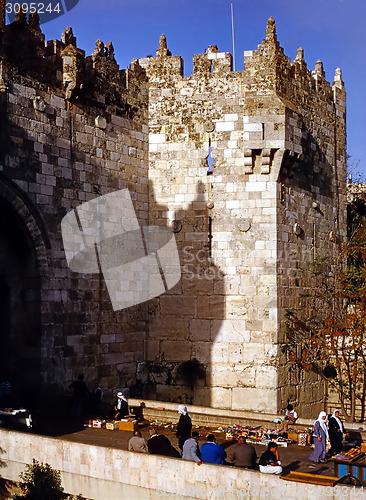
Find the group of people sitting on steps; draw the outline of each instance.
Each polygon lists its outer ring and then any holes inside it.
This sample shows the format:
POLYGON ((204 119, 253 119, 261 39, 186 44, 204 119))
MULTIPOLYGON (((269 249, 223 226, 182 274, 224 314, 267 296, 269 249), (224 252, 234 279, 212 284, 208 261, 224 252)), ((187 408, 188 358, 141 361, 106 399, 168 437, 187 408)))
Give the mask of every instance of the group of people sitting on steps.
MULTIPOLYGON (((130 440, 128 448, 131 451, 147 452, 154 454, 176 457, 194 461, 199 465, 204 463, 234 465, 240 467, 251 469, 259 469, 261 473, 281 474, 282 468, 277 443, 273 442, 268 443, 267 449, 261 456, 257 466, 257 455, 254 447, 247 443, 244 436, 239 436, 237 444, 232 453, 229 462, 225 449, 217 443, 214 434, 208 434, 206 441, 200 448, 198 443, 201 435, 196 431, 192 431, 191 419, 185 405, 179 405, 178 410, 180 415, 176 433, 181 454, 177 451, 166 436, 158 434, 155 429, 150 429, 150 440, 143 438, 140 431, 136 431, 130 440)), ((318 418, 314 423, 314 431, 313 435, 314 449, 308 459, 318 463, 326 462, 326 444, 329 439, 331 446, 328 455, 339 454, 342 450, 342 442, 345 431, 341 421, 339 410, 334 410, 327 425, 327 415, 324 411, 320 412, 318 418)), ((290 403, 287 408, 282 429, 286 430, 295 423, 298 417, 296 412, 290 403)))
MULTIPOLYGON (((228 462, 226 452, 224 448, 216 442, 216 437, 211 433, 207 435, 206 442, 200 448, 198 443, 201 435, 196 431, 192 431, 192 422, 185 405, 179 405, 178 410, 180 417, 177 426, 176 434, 181 454, 177 451, 166 436, 158 433, 155 429, 149 429, 150 439, 146 440, 142 435, 140 431, 135 431, 134 435, 129 441, 128 447, 129 451, 134 451, 162 455, 195 461, 199 466, 203 463, 234 465, 238 467, 253 469, 258 469, 257 463, 257 456, 254 447, 246 442, 245 437, 241 436, 238 439, 238 443, 233 452, 232 457, 232 461, 228 462)), ((276 443, 272 442, 268 444, 268 448, 261 456, 259 462, 259 470, 263 473, 280 474, 282 470, 281 464, 276 443)))

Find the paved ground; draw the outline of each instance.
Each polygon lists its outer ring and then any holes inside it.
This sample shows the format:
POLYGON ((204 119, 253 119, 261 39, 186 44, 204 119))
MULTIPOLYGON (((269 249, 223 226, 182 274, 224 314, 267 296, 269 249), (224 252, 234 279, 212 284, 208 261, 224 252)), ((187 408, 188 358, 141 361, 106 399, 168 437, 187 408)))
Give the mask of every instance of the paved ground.
MULTIPOLYGON (((87 427, 75 429, 70 429, 70 427, 65 425, 64 428, 60 427, 58 429, 54 426, 48 429, 44 428, 42 433, 53 436, 58 439, 68 440, 101 446, 105 446, 120 449, 127 450, 128 442, 133 432, 128 432, 116 430, 96 429, 87 427)), ((279 452, 283 468, 283 474, 287 474, 291 470, 332 476, 334 473, 334 466, 332 462, 325 464, 315 464, 307 459, 312 450, 309 446, 299 446, 295 443, 286 447, 279 447, 279 452)), ((175 428, 170 425, 151 425, 147 421, 139 424, 143 437, 149 440, 149 430, 152 426, 157 430, 159 434, 165 434, 170 440, 174 446, 178 449, 178 441, 175 435, 175 428)), ((201 427, 196 427, 192 430, 198 430, 201 436, 200 441, 200 445, 204 444, 206 435, 211 432, 215 433, 218 442, 225 448, 229 458, 232 450, 236 443, 235 441, 226 441, 224 432, 215 432, 215 428, 201 427)), ((254 445, 258 457, 266 450, 266 446, 260 445, 254 445)))

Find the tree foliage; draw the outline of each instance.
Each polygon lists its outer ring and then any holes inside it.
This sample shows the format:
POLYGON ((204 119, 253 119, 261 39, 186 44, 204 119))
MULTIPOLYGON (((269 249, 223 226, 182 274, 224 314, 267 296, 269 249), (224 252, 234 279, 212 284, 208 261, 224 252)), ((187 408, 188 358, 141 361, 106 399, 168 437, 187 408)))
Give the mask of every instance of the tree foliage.
POLYGON ((23 495, 14 497, 14 500, 26 499, 29 500, 60 500, 69 498, 61 485, 61 475, 59 471, 55 470, 47 463, 41 463, 34 459, 31 464, 26 465, 25 471, 20 474, 20 485, 23 495))
POLYGON ((356 406, 361 408, 361 420, 365 419, 366 385, 366 227, 362 224, 354 230, 347 244, 340 249, 336 262, 325 259, 314 264, 312 293, 301 297, 306 306, 295 311, 287 311, 287 319, 283 351, 287 353, 288 359, 292 366, 317 373, 338 393, 342 412, 349 421, 354 421, 356 416, 356 406))

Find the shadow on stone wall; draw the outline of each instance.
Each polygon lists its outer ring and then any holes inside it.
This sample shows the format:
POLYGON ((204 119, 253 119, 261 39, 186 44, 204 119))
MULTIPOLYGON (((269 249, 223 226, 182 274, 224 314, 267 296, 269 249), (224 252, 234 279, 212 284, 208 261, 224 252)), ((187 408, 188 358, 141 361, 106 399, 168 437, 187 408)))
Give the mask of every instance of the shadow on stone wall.
POLYGON ((195 199, 185 209, 179 208, 173 214, 172 210, 173 204, 166 205, 156 202, 153 183, 149 185, 150 199, 150 225, 164 225, 174 231, 180 255, 182 277, 179 283, 163 295, 148 302, 149 313, 148 332, 145 354, 145 361, 138 366, 137 377, 137 385, 131 391, 133 396, 181 403, 211 405, 212 401, 211 389, 214 383, 213 372, 213 363, 227 362, 224 345, 220 352, 213 352, 215 337, 225 316, 225 292, 224 273, 212 262, 212 246, 217 245, 210 218, 210 211, 207 207, 206 186, 201 182, 197 182, 195 199))
MULTIPOLYGON (((293 234, 289 233, 289 241, 282 247, 277 260, 286 262, 287 272, 278 273, 278 292, 281 299, 281 312, 294 311, 301 317, 312 317, 315 311, 324 311, 324 303, 318 303, 314 293, 314 265, 326 257, 332 259, 337 254, 339 246, 346 235, 340 232, 343 226, 342 219, 347 216, 342 212, 342 185, 345 185, 345 173, 330 164, 320 144, 303 124, 302 146, 303 154, 299 157, 286 152, 279 178, 282 188, 281 206, 283 212, 282 221, 283 226, 293 230, 293 234), (301 210, 298 209, 301 201, 301 210)), ((316 373, 302 370, 290 363, 283 351, 280 356, 281 407, 285 408, 289 402, 294 403, 299 407, 304 418, 314 417, 324 406, 326 390, 322 379, 316 373)), ((286 320, 282 317, 280 329, 282 333, 286 331, 286 320)))

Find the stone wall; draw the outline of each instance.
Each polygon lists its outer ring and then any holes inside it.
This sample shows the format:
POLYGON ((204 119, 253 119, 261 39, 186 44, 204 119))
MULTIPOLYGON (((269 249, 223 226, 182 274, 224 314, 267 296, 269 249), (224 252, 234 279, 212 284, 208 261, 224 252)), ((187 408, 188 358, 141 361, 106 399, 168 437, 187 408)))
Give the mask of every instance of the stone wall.
POLYGON ((293 64, 278 43, 273 19, 269 19, 266 38, 256 51, 245 52, 245 72, 232 73, 231 54, 219 52, 216 46, 209 46, 205 54, 195 55, 192 76, 183 77, 181 59, 170 54, 163 35, 155 57, 139 60, 149 78, 149 134, 150 221, 173 228, 180 246, 183 275, 181 282, 165 296, 156 299, 150 306, 148 359, 156 368, 156 389, 149 395, 165 400, 178 400, 214 406, 276 413, 291 400, 300 405, 305 413, 316 411, 324 396, 323 386, 316 377, 300 379, 288 373, 288 367, 280 352, 285 309, 300 307, 299 297, 309 286, 309 273, 299 275, 300 266, 308 271, 316 258, 335 251, 336 243, 345 238, 345 92, 339 69, 332 88, 325 80, 322 65, 319 61, 313 73, 308 70, 300 48, 293 64), (195 358, 206 367, 205 380, 198 379, 193 392, 179 376, 179 364, 187 358, 195 358))
POLYGON ((2 379, 10 379, 15 383, 39 382, 40 374, 44 383, 64 388, 82 372, 90 383, 99 379, 104 388, 135 384, 136 364, 143 360, 147 316, 145 306, 137 306, 125 311, 113 311, 102 275, 73 273, 67 266, 61 236, 60 222, 68 211, 97 196, 126 187, 130 190, 137 216, 142 225, 148 223, 148 190, 147 159, 148 143, 146 78, 136 62, 129 70, 120 71, 114 57, 112 45, 97 41, 95 53, 88 58, 78 47, 70 27, 65 31, 61 41, 54 40, 45 43, 38 25, 21 18, 7 27, 2 39, 1 84, 1 120, 0 187, 4 220, 12 217, 16 222, 8 232, 18 235, 11 248, 2 242, 3 257, 1 267, 2 296, 8 305, 1 318, 7 328, 1 349, 8 361, 2 364, 2 379), (9 260, 27 241, 31 270, 24 269, 20 256, 9 266, 9 260), (29 48, 22 54, 20 44, 29 48))
POLYGON ((300 296, 311 289, 310 268, 317 257, 331 254, 346 235, 345 205, 345 89, 338 68, 332 87, 326 80, 320 60, 312 73, 307 68, 301 48, 292 63, 278 43, 273 18, 269 19, 265 38, 257 50, 245 52, 245 71, 232 73, 232 56, 211 45, 204 54, 195 55, 193 75, 183 77, 183 60, 169 52, 165 37, 161 37, 156 56, 133 61, 129 70, 119 70, 112 45, 97 41, 93 56, 85 57, 69 27, 60 40, 45 42, 36 15, 20 15, 1 35, 0 82, 1 127, 0 176, 2 213, 10 215, 2 223, 0 290, 0 323, 8 333, 3 339, 2 376, 22 370, 30 380, 40 374, 45 383, 65 386, 82 371, 91 383, 98 379, 104 388, 129 386, 136 396, 277 414, 290 401, 299 406, 304 416, 317 410, 323 399, 323 388, 317 378, 304 379, 289 373, 286 359, 280 354, 286 309, 303 307, 300 296), (101 275, 73 274, 67 266, 61 239, 60 222, 65 214, 84 202, 124 187, 130 189, 139 223, 170 227, 174 231, 180 252, 182 279, 173 289, 147 303, 114 313, 101 275), (22 254, 14 251, 21 246, 28 257, 24 266, 22 254), (12 226, 19 239, 11 238, 12 226))
POLYGON ((237 468, 206 464, 199 466, 190 461, 96 446, 0 429, 1 446, 0 455, 2 477, 17 481, 26 464, 32 463, 32 459, 49 463, 52 467, 61 471, 63 486, 68 493, 77 494, 81 493, 88 498, 96 500, 114 500, 123 497, 148 499, 185 497, 192 498, 216 498, 235 499, 239 498, 258 499, 278 498, 279 495, 291 499, 315 500, 324 498, 337 499, 340 495, 344 498, 364 498, 362 489, 343 486, 328 487, 283 481, 277 476, 237 468))

